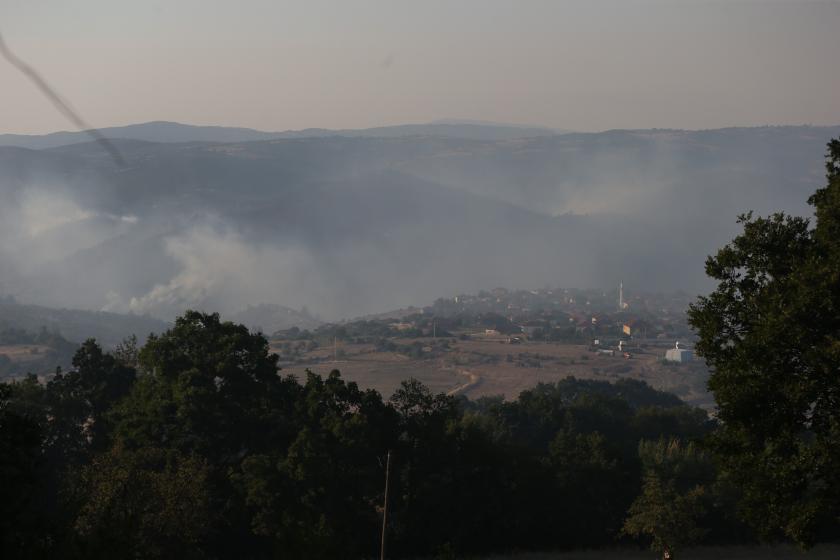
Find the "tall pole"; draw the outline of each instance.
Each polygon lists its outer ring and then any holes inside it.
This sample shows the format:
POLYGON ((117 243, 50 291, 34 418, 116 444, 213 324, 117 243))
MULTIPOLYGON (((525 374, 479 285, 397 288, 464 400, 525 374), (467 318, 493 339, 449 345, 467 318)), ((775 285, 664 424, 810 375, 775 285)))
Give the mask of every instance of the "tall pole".
POLYGON ((619 311, 623 311, 623 302, 624 304, 623 295, 623 282, 620 282, 619 293, 619 311))
POLYGON ((389 482, 391 451, 389 450, 387 454, 386 465, 385 490, 383 510, 383 522, 382 526, 381 537, 380 560, 385 560, 386 548, 386 532, 387 520, 388 504, 389 482))

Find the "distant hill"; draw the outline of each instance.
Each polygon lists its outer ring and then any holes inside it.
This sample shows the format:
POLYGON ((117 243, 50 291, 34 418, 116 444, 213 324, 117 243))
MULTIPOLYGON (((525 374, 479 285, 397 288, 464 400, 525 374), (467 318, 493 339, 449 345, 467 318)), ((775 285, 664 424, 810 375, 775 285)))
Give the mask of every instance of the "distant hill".
MULTIPOLYGON (((99 132, 111 139, 119 139, 169 143, 190 142, 212 142, 231 143, 277 139, 312 138, 336 136, 347 137, 373 137, 392 138, 412 136, 436 136, 467 139, 494 140, 547 136, 566 132, 546 128, 490 123, 448 121, 425 124, 412 124, 359 129, 346 129, 338 130, 314 128, 296 131, 269 132, 246 128, 215 126, 200 126, 161 121, 122 126, 102 128, 99 132)), ((90 141, 90 136, 82 131, 62 131, 43 135, 0 134, 0 146, 15 146, 33 149, 47 149, 90 141)))
POLYGON ((263 305, 251 306, 239 312, 223 317, 227 320, 243 324, 253 331, 259 331, 269 335, 277 331, 297 327, 302 330, 311 330, 319 326, 321 322, 305 311, 299 311, 278 305, 261 304, 263 305))
POLYGON ((142 342, 151 333, 160 333, 168 328, 168 323, 145 316, 141 316, 67 309, 54 309, 40 306, 19 304, 7 298, 0 298, 0 331, 15 329, 31 332, 37 332, 44 328, 50 331, 57 332, 68 341, 80 343, 89 338, 95 338, 106 347, 113 347, 129 336, 136 335, 142 342))
MULTIPOLYGON (((151 333, 159 334, 170 327, 169 323, 148 316, 69 309, 59 309, 19 303, 8 297, 0 297, 0 333, 17 331, 31 333, 44 331, 58 333, 72 343, 80 343, 89 338, 94 338, 107 347, 112 347, 134 334, 142 341, 151 333)), ((267 334, 293 327, 312 330, 323 323, 304 310, 300 311, 278 305, 263 304, 249 307, 239 312, 225 315, 221 319, 243 324, 255 331, 259 330, 267 334)))

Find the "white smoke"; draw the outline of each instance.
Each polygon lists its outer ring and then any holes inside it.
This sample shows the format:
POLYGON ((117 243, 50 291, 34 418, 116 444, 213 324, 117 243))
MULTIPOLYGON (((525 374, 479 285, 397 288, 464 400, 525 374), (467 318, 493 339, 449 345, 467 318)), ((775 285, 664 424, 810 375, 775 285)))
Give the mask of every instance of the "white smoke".
POLYGON ((105 310, 138 313, 170 318, 188 308, 206 309, 228 313, 237 311, 254 302, 296 303, 282 301, 283 294, 311 294, 317 290, 317 277, 312 260, 307 253, 299 249, 257 245, 247 242, 241 235, 230 229, 206 225, 193 227, 186 232, 166 239, 165 252, 179 264, 180 271, 167 281, 156 284, 148 293, 124 299, 115 292, 110 292, 105 310))
POLYGON ((95 212, 85 207, 72 198, 64 194, 60 188, 48 186, 31 186, 6 196, 0 212, 0 256, 5 268, 13 269, 23 275, 39 272, 79 251, 94 247, 107 239, 125 232, 130 227, 137 223, 137 218, 132 216, 112 216, 95 212))

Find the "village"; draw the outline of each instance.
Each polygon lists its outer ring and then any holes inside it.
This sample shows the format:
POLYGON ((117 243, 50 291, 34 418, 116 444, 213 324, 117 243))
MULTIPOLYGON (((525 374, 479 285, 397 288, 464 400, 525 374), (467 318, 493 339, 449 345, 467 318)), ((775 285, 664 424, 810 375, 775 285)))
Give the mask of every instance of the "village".
POLYGON ((553 382, 569 377, 606 380, 635 379, 674 393, 693 405, 710 408, 712 401, 705 387, 709 372, 701 360, 694 360, 691 331, 684 317, 690 297, 680 294, 635 295, 625 300, 623 285, 612 291, 552 289, 534 290, 509 290, 502 288, 435 301, 433 305, 319 327, 311 331, 294 328, 274 333, 271 337, 272 349, 277 352, 286 373, 303 376, 307 370, 323 374, 337 368, 345 378, 389 396, 405 378, 417 378, 435 391, 472 398, 493 397, 516 398, 520 392, 541 383, 553 382))

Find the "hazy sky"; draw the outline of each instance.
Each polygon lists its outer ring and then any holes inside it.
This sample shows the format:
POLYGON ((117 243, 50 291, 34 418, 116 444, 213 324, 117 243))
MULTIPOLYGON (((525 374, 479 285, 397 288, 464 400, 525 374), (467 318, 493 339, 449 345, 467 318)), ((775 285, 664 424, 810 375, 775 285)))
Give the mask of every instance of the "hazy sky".
MULTIPOLYGON (((304 1, 256 0, 84 0, 0 0, 0 28, 13 51, 36 67, 94 127, 157 120, 245 126, 273 131, 311 127, 352 128, 456 118, 537 124, 580 130, 665 127, 708 128, 734 125, 840 123, 840 2, 791 1, 493 0, 308 0, 304 1)), ((28 82, 5 62, 0 61, 3 106, 0 115, 0 132, 37 133, 72 128, 28 82)))

